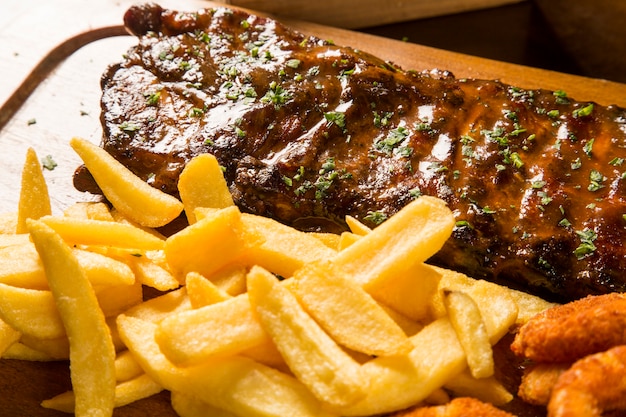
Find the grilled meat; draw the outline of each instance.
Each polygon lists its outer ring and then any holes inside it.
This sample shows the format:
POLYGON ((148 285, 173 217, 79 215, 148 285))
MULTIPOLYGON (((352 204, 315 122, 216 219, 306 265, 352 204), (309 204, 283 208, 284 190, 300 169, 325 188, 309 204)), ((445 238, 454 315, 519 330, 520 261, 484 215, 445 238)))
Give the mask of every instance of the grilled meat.
POLYGON ((294 32, 274 20, 224 8, 181 13, 150 5, 132 7, 125 15, 125 25, 139 40, 121 63, 111 66, 102 78, 103 147, 142 178, 168 193, 176 194, 177 177, 187 161, 196 154, 213 153, 221 163, 235 201, 243 210, 277 219, 302 229, 344 230, 343 216, 352 215, 373 227, 422 194, 438 196, 447 202, 459 220, 452 237, 431 262, 469 274, 569 301, 593 293, 626 290, 625 207, 626 113, 622 108, 574 101, 561 91, 525 90, 496 81, 457 79, 450 73, 406 71, 364 52, 294 32))

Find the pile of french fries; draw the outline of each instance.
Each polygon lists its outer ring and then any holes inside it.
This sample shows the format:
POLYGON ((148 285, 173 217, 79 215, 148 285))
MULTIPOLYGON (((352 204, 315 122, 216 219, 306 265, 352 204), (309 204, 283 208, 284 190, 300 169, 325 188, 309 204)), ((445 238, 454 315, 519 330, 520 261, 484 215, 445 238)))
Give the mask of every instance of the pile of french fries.
POLYGON ((179 180, 180 201, 147 185, 100 148, 77 137, 69 142, 92 174, 109 203, 74 203, 60 216, 52 216, 46 184, 35 152, 29 149, 24 166, 18 211, 0 218, 0 353, 3 359, 70 361, 72 390, 43 401, 42 406, 82 416, 112 416, 113 409, 169 389, 174 410, 182 417, 217 416, 363 416, 390 413, 420 404, 445 403, 452 396, 471 396, 501 406, 513 397, 495 378, 492 346, 514 326, 552 305, 541 299, 424 263, 446 242, 454 226, 454 216, 440 199, 419 197, 373 231, 350 216, 346 219, 351 231, 338 235, 302 232, 266 218, 239 212, 231 197, 217 160, 211 155, 198 156, 187 165, 179 180), (184 213, 190 225, 167 238, 156 231, 184 213), (159 295, 145 300, 148 287, 159 295))

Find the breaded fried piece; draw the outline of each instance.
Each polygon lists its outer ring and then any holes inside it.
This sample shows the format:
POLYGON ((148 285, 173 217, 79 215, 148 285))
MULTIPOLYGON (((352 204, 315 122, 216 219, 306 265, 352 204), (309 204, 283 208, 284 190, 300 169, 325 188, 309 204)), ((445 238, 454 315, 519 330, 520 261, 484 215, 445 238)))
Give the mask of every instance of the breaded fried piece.
POLYGON ((454 399, 445 405, 426 407, 419 407, 394 414, 390 417, 515 417, 511 414, 499 409, 492 405, 470 397, 461 397, 454 399))
POLYGON ((552 308, 534 317, 521 327, 510 347, 516 355, 530 359, 536 362, 572 362, 587 355, 604 351, 612 347, 626 343, 626 295, 619 293, 613 293, 605 295, 591 296, 552 308))

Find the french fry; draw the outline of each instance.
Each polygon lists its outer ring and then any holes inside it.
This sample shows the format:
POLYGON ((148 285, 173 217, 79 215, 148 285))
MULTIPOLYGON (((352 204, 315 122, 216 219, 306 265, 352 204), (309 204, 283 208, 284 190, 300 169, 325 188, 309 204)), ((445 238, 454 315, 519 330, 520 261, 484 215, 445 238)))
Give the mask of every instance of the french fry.
POLYGON ((154 323, 158 323, 168 316, 181 312, 191 310, 191 305, 186 289, 182 287, 146 301, 131 308, 126 311, 125 315, 154 323))
POLYGON ((495 378, 492 376, 484 378, 475 378, 466 370, 452 378, 445 384, 445 388, 451 392, 456 396, 469 396, 498 406, 502 406, 508 403, 513 399, 513 395, 495 378))
POLYGON ((168 291, 178 288, 181 284, 170 272, 153 261, 146 256, 135 256, 127 261, 138 281, 144 285, 154 288, 160 291, 168 291))
MULTIPOLYGON (((148 376, 144 374, 127 381, 117 384, 115 388, 115 395, 114 408, 121 407, 156 394, 162 391, 162 387, 148 376)), ((50 399, 45 400, 41 402, 42 407, 68 413, 73 413, 76 405, 76 399, 73 391, 67 391, 50 399)))
POLYGON ((265 343, 269 340, 268 336, 261 326, 256 316, 251 308, 248 294, 243 294, 222 302, 169 316, 160 322, 155 337, 160 347, 169 360, 180 366, 188 366, 202 362, 212 357, 234 355, 253 347, 265 343))
POLYGON ((345 250, 347 248, 362 238, 364 236, 356 234, 352 232, 344 232, 342 233, 341 233, 338 245, 338 250, 341 251, 345 250))
POLYGON ((18 212, 16 230, 19 234, 27 232, 26 219, 38 219, 44 216, 51 214, 51 206, 48 192, 48 188, 41 168, 41 164, 34 149, 28 148, 25 161, 22 172, 21 181, 20 196, 18 204, 18 212))
POLYGON ((139 304, 143 301, 143 293, 141 283, 138 282, 131 285, 119 285, 98 287, 94 288, 95 293, 101 312, 107 317, 115 316, 126 311, 130 308, 139 304))
POLYGON ((93 290, 83 271, 67 245, 52 229, 40 221, 28 220, 28 229, 42 260, 52 293, 70 341, 70 364, 72 384, 76 397, 76 405, 74 411, 76 416, 110 416, 113 410, 115 395, 115 351, 110 332, 93 290))
POLYGON ((192 225, 173 235, 166 240, 165 249, 166 258, 175 277, 182 281, 187 273, 194 271, 207 277, 227 266, 238 261, 250 247, 262 243, 262 238, 258 234, 250 233, 243 227, 239 210, 235 206, 215 211, 192 225))
POLYGON ((411 267, 403 273, 396 276, 388 280, 380 286, 369 291, 374 299, 415 321, 425 321, 434 318, 431 306, 431 301, 437 293, 441 277, 441 273, 427 264, 420 263, 411 267))
POLYGON ((18 341, 9 346, 2 355, 2 359, 7 359, 28 361, 33 362, 48 362, 62 360, 66 360, 68 357, 53 357, 43 352, 34 349, 29 347, 18 341))
MULTIPOLYGON (((410 338, 415 348, 407 355, 374 358, 361 366, 369 381, 368 395, 356 404, 336 410, 344 416, 354 416, 375 415, 394 410, 403 409, 420 402, 464 370, 467 366, 466 357, 448 317, 444 316, 428 324, 419 332, 410 338)), ((505 288, 498 291, 490 287, 486 290, 478 281, 470 294, 479 304, 489 338, 493 344, 502 337, 515 322, 517 317, 517 307, 505 288)))
POLYGON ((441 248, 450 235, 455 223, 454 217, 443 201, 434 198, 422 196, 407 205, 394 215, 371 232, 337 254, 333 260, 335 264, 367 290, 382 284, 393 277, 404 273, 414 265, 425 261, 441 248))
POLYGON ((304 308, 327 333, 338 343, 352 350, 375 356, 386 356, 407 353, 414 347, 402 330, 376 302, 372 297, 353 281, 342 275, 340 271, 330 267, 327 263, 310 263, 298 270, 294 276, 295 280, 291 288, 304 308))
POLYGON ((42 339, 25 334, 22 334, 20 341, 23 345, 57 360, 69 360, 69 339, 65 336, 54 339, 42 339))
POLYGON ((361 374, 361 366, 340 348, 315 322, 302 308, 290 290, 281 285, 273 275, 259 267, 254 266, 248 275, 248 292, 251 304, 265 330, 270 336, 293 373, 320 401, 333 406, 346 406, 356 402, 365 396, 368 388, 367 383, 361 374))
POLYGON ((474 300, 464 292, 458 291, 444 290, 443 299, 451 323, 457 334, 460 343, 466 355, 469 368, 473 377, 478 379, 492 376, 494 372, 495 368, 492 348, 482 316, 480 311, 474 300))
POLYGON ((345 220, 351 232, 355 234, 355 235, 364 236, 370 233, 373 230, 367 226, 354 217, 349 215, 345 216, 345 220))
POLYGON ((107 221, 115 221, 107 205, 101 202, 78 202, 71 205, 64 210, 63 215, 67 217, 107 221))
POLYGON ((118 383, 130 380, 136 378, 144 373, 142 369, 138 363, 135 359, 132 353, 128 350, 123 350, 117 354, 115 361, 115 370, 116 380, 118 383))
POLYGON ((115 159, 103 149, 83 139, 73 137, 70 141, 70 145, 80 157, 107 199, 118 210, 130 219, 143 226, 152 227, 158 227, 166 225, 179 216, 183 209, 183 204, 175 198, 149 185, 138 177, 122 164, 115 159))
POLYGON ((13 328, 2 320, 0 320, 0 358, 9 347, 20 339, 21 333, 13 328))
POLYGON ((180 197, 184 205, 184 209, 189 223, 192 224, 196 222, 194 211, 197 207, 218 208, 224 208, 235 205, 225 180, 220 166, 216 158, 210 154, 201 154, 191 159, 186 165, 179 177, 178 186, 180 197))
POLYGON ((118 318, 118 326, 125 343, 135 356, 147 374, 171 392, 183 392, 193 397, 202 399, 213 406, 241 416, 258 417, 283 417, 287 415, 297 415, 303 417, 329 417, 333 415, 324 409, 319 401, 313 397, 301 382, 292 377, 247 358, 236 356, 205 361, 196 366, 178 367, 167 360, 160 350, 153 335, 158 325, 121 314, 118 318))
POLYGON ((4 284, 0 284, 0 319, 21 333, 26 334, 42 339, 53 339, 65 336, 65 329, 57 308, 52 292, 47 290, 35 290, 16 287, 4 284))
POLYGON ((217 303, 231 298, 230 295, 218 287, 209 280, 199 274, 194 272, 189 272, 186 277, 185 286, 193 309, 217 303))
POLYGON ((133 249, 139 252, 144 251, 161 249, 164 247, 165 241, 140 229, 127 224, 106 221, 85 219, 79 219, 51 216, 45 216, 39 219, 56 232, 70 245, 99 245, 110 246, 133 249))
POLYGON ((185 393, 177 392, 171 392, 171 401, 172 407, 178 416, 183 417, 205 417, 209 416, 214 417, 238 417, 235 414, 218 408, 185 393))

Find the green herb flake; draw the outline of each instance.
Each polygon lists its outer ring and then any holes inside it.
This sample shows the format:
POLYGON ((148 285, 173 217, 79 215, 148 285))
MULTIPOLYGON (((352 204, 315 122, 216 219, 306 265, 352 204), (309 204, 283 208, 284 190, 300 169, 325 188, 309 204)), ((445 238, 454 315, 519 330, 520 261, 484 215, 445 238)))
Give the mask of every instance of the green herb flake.
POLYGON ((54 170, 58 165, 54 160, 51 155, 46 155, 45 157, 41 159, 42 166, 46 169, 50 171, 54 170))
POLYGON ((615 166, 621 166, 624 162, 624 158, 615 157, 610 161, 609 162, 610 165, 615 166))
POLYGON ((324 116, 329 126, 335 125, 343 130, 345 130, 346 125, 345 120, 345 113, 341 112, 333 111, 335 112, 330 112, 324 113, 324 116))
POLYGON ((584 107, 579 108, 574 110, 572 114, 575 118, 590 116, 594 108, 594 104, 592 103, 584 107))
POLYGON ((388 217, 386 214, 380 211, 369 211, 365 217, 364 218, 364 219, 373 223, 376 225, 379 225, 383 223, 388 217))
POLYGON ((295 69, 299 68, 299 67, 301 64, 301 60, 297 59, 290 59, 286 61, 285 65, 290 68, 295 69))
POLYGON ((470 222, 466 220, 460 220, 455 222, 455 228, 466 228, 473 229, 473 228, 470 222))
POLYGON ((597 236, 596 232, 593 229, 586 228, 581 231, 576 231, 576 233, 579 237, 581 241, 580 245, 574 250, 574 255, 580 260, 592 254, 597 248, 593 242, 596 240, 597 236))
POLYGON ((583 149, 585 153, 588 157, 591 157, 592 153, 593 146, 595 139, 593 138, 588 141, 585 144, 583 148, 583 149))

